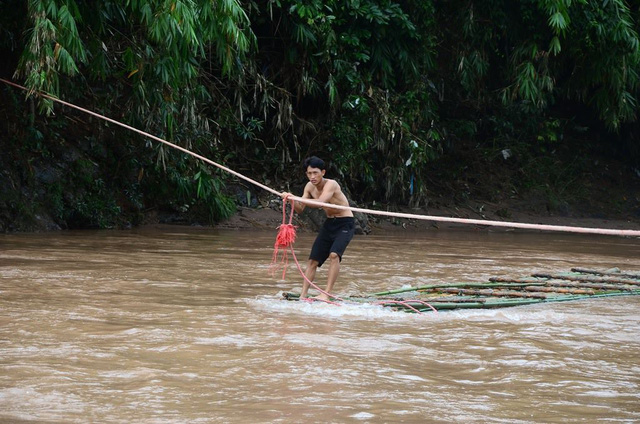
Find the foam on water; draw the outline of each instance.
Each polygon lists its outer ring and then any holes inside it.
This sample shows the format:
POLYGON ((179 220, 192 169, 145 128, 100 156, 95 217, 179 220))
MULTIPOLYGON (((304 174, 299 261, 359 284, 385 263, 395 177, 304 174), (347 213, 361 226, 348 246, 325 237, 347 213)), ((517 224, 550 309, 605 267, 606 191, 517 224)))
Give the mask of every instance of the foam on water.
POLYGON ((367 320, 376 319, 410 320, 415 319, 432 319, 435 314, 429 313, 419 314, 409 314, 402 312, 394 311, 381 305, 344 303, 340 303, 339 306, 321 302, 310 302, 288 301, 284 300, 281 296, 260 296, 254 299, 242 299, 251 307, 257 307, 272 312, 289 314, 294 313, 309 315, 318 317, 335 318, 354 318, 367 320))
POLYGON ((226 336, 212 337, 199 337, 194 340, 194 344, 204 345, 227 346, 244 347, 257 345, 258 342, 242 335, 224 335, 226 336))
POLYGON ((285 301, 280 294, 276 296, 259 296, 253 299, 243 299, 239 302, 271 312, 287 314, 300 314, 330 318, 342 318, 372 320, 425 321, 429 322, 438 321, 458 321, 481 322, 493 321, 523 324, 532 323, 559 323, 581 318, 558 310, 557 304, 531 305, 514 308, 488 309, 476 309, 441 311, 437 313, 427 311, 420 314, 402 312, 380 305, 369 304, 339 303, 339 306, 321 302, 285 301))
POLYGON ((14 412, 14 416, 22 420, 36 420, 39 415, 29 411, 45 410, 52 416, 56 416, 61 414, 80 413, 85 410, 87 405, 80 396, 56 390, 48 390, 44 387, 42 391, 38 387, 30 386, 15 387, 0 389, 0 409, 4 411, 10 411, 14 412))
POLYGON ((365 420, 370 419, 375 417, 375 415, 370 413, 364 412, 361 412, 351 415, 351 417, 357 419, 361 420, 365 420))

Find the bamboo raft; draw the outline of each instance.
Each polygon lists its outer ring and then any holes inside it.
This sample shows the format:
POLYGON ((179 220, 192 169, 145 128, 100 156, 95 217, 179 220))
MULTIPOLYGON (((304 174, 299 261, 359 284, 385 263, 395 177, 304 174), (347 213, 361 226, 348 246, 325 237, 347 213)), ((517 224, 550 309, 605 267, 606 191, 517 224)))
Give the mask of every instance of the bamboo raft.
MULTIPOLYGON (((554 302, 572 301, 595 298, 636 295, 640 295, 640 272, 626 273, 614 268, 603 271, 572 267, 571 272, 557 273, 536 273, 524 278, 508 278, 498 277, 490 278, 488 282, 481 282, 432 284, 356 296, 342 296, 345 302, 364 304, 377 304, 400 311, 409 312, 426 312, 435 310, 480 309, 498 308, 554 302)), ((299 301, 299 295, 294 293, 283 293, 284 299, 292 301, 299 301)))

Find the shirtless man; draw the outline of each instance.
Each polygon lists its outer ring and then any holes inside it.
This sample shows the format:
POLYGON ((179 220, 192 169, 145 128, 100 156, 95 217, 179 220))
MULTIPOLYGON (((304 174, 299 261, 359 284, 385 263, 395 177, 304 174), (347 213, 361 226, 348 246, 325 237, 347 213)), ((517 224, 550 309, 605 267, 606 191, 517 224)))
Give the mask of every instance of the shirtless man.
MULTIPOLYGON (((351 210, 336 209, 324 207, 327 218, 319 232, 311 250, 305 274, 309 281, 314 281, 316 271, 328 258, 330 263, 328 273, 326 292, 331 293, 339 273, 342 256, 354 233, 355 221, 351 210)), ((313 199, 321 202, 344 206, 349 206, 348 201, 339 184, 334 180, 324 178, 326 170, 324 161, 317 157, 313 156, 306 159, 303 164, 309 182, 305 186, 302 198, 313 199)), ((297 200, 294 204, 294 208, 297 213, 301 213, 306 207, 319 208, 321 206, 309 205, 297 200)), ((306 298, 310 284, 305 279, 300 298, 306 298)), ((293 194, 285 192, 280 195, 285 200, 293 194)), ((316 298, 324 300, 330 300, 324 293, 316 298)))

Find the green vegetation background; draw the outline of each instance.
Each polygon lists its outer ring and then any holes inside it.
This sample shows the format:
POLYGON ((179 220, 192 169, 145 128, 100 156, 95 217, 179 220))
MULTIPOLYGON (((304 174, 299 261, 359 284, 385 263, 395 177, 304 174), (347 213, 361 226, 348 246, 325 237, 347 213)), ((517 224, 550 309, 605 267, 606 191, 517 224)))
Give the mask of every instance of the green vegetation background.
MULTIPOLYGON (((339 179, 355 202, 373 207, 426 207, 442 202, 463 203, 473 196, 491 202, 540 203, 545 211, 592 210, 594 196, 606 203, 601 209, 640 214, 640 126, 638 119, 640 48, 639 38, 640 2, 620 0, 282 0, 127 0, 113 1, 47 0, 0 1, 0 75, 28 86, 31 96, 5 85, 0 88, 1 138, 0 231, 58 228, 119 227, 143 223, 150 210, 187 220, 216 222, 231 215, 238 205, 256 206, 261 193, 181 153, 33 95, 37 91, 47 92, 167 139, 278 189, 299 185, 303 178, 298 164, 312 153, 330 162, 329 176, 339 179)), ((500 209, 504 219, 511 215, 507 207, 500 209)))

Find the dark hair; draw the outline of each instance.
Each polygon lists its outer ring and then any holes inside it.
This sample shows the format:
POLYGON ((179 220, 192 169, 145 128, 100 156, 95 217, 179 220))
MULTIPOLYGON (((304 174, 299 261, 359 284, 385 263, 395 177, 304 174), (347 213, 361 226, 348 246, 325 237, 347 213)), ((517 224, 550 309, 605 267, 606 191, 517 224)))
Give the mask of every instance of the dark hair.
POLYGON ((311 156, 311 157, 306 158, 303 163, 303 167, 305 171, 306 171, 308 167, 317 168, 321 170, 325 170, 325 162, 321 159, 315 156, 311 156))

